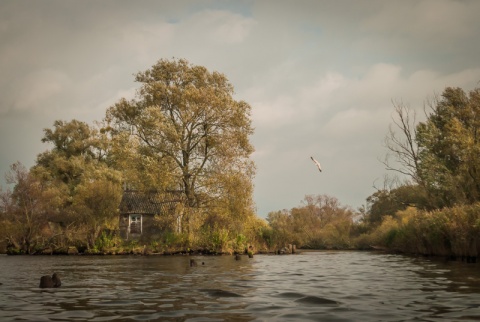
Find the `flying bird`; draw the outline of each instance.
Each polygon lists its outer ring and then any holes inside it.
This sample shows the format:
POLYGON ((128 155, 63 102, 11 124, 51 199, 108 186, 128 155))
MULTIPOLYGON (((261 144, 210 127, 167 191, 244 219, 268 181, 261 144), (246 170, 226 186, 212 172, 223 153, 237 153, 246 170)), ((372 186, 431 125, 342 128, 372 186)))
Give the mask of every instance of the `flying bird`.
POLYGON ((315 164, 320 172, 322 172, 321 166, 319 162, 312 157, 311 158, 312 160, 315 164))

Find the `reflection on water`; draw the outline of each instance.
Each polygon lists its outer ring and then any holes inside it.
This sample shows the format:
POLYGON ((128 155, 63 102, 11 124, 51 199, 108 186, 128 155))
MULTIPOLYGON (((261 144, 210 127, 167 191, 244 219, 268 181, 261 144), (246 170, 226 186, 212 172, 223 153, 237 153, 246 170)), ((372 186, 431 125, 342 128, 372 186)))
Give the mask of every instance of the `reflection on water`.
POLYGON ((76 256, 0 256, 0 321, 20 320, 43 321, 218 321, 226 320, 245 321, 294 321, 301 320, 324 321, 457 321, 480 320, 480 269, 479 264, 447 263, 394 255, 364 252, 306 252, 298 255, 286 256, 257 255, 252 260, 245 256, 238 262, 231 256, 196 257, 199 266, 190 268, 188 256, 116 256, 98 257, 76 256), (62 287, 57 289, 38 289, 40 276, 54 273, 59 273, 62 279, 62 287))

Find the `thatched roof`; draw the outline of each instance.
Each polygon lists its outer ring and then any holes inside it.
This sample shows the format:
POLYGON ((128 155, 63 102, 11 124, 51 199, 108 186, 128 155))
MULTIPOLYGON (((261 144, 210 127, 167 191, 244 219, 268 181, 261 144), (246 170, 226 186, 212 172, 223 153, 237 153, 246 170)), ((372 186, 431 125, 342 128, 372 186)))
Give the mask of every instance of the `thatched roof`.
POLYGON ((132 190, 124 190, 120 206, 120 214, 140 214, 155 215, 168 213, 174 210, 179 203, 183 203, 183 191, 168 191, 156 192, 158 191, 143 192, 132 190))

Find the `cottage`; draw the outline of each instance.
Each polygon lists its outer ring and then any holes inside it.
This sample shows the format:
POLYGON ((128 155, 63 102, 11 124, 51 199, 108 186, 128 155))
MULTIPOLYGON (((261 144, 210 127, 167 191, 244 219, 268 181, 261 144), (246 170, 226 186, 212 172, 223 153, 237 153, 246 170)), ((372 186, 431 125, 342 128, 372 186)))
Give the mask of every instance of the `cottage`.
POLYGON ((125 239, 136 239, 142 236, 148 236, 156 233, 156 228, 154 224, 154 218, 156 215, 165 216, 169 216, 176 220, 176 230, 180 230, 181 215, 178 211, 178 206, 183 204, 182 191, 172 190, 160 192, 155 191, 143 192, 132 190, 125 190, 120 204, 120 221, 119 226, 121 236, 125 239))

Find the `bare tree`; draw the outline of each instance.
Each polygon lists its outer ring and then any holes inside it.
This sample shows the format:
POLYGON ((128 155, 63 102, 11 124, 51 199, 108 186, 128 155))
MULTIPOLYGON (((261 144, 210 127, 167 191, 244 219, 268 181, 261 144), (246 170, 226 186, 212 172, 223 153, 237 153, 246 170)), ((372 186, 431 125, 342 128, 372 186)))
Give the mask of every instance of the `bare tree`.
POLYGON ((411 178, 415 183, 420 184, 419 149, 416 140, 416 115, 415 111, 401 101, 393 101, 394 111, 392 118, 393 123, 389 127, 389 131, 384 140, 385 146, 388 150, 384 160, 382 162, 388 170, 394 171, 411 178), (392 157, 396 161, 392 163, 392 157))

